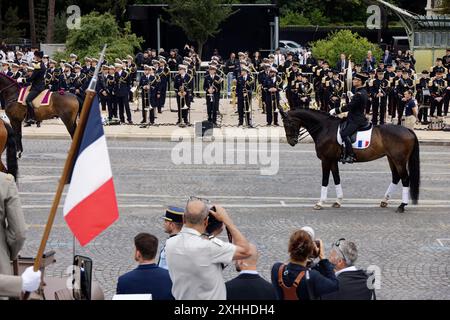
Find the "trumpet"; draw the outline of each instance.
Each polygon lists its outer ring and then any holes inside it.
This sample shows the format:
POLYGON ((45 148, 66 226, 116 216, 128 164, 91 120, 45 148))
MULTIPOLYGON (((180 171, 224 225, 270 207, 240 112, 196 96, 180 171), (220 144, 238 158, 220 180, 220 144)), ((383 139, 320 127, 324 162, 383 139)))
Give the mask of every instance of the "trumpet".
POLYGON ((236 103, 236 92, 237 82, 235 78, 232 82, 231 93, 232 98, 232 102, 231 102, 235 107, 236 103))

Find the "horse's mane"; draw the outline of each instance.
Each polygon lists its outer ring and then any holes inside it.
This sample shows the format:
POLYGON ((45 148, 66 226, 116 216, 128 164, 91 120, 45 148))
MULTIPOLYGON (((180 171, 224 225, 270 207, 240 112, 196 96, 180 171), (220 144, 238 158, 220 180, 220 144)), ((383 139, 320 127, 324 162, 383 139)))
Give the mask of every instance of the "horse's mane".
POLYGON ((328 120, 337 121, 341 121, 341 119, 337 117, 332 116, 327 112, 319 110, 311 109, 296 109, 298 110, 293 110, 288 113, 294 116, 300 116, 301 113, 308 113, 315 117, 316 116, 318 116, 328 120))
POLYGON ((0 77, 7 78, 5 79, 11 82, 14 82, 17 86, 18 88, 19 86, 19 85, 15 79, 3 73, 0 73, 0 77))

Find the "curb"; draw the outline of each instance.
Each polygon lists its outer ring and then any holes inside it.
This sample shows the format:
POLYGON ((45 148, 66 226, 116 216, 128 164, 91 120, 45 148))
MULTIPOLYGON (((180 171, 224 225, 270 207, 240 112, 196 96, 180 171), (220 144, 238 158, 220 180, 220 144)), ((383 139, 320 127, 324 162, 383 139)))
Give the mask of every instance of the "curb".
MULTIPOLYGON (((110 135, 106 134, 107 140, 112 141, 128 141, 132 140, 149 141, 155 141, 168 142, 172 141, 172 137, 168 135, 139 135, 131 136, 127 134, 120 134, 110 135)), ((22 138, 29 139, 40 139, 63 140, 70 140, 69 135, 67 134, 24 134, 22 138)), ((450 146, 450 139, 419 139, 419 144, 427 146, 450 146)), ((283 143, 287 143, 286 137, 280 137, 279 142, 283 143)), ((311 144, 313 141, 309 138, 299 143, 307 143, 311 144)), ((252 141, 256 140, 250 137, 246 137, 245 139, 239 140, 252 141)), ((206 137, 204 141, 210 141, 210 137, 206 137)), ((186 138, 192 138, 192 135, 186 135, 186 138)))

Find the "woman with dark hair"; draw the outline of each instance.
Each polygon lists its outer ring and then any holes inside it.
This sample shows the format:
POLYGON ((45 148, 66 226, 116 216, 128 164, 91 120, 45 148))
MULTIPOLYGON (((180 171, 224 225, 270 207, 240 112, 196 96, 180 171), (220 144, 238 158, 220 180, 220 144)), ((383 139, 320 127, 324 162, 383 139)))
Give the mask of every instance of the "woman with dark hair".
POLYGON ((325 257, 322 240, 314 241, 309 233, 303 230, 298 230, 291 235, 288 250, 290 257, 290 262, 286 265, 282 263, 275 263, 272 269, 271 275, 272 283, 277 291, 277 295, 280 300, 312 300, 317 299, 324 295, 338 290, 338 281, 334 273, 334 267, 325 257), (321 261, 311 270, 308 266, 308 262, 310 258, 317 258, 321 261))

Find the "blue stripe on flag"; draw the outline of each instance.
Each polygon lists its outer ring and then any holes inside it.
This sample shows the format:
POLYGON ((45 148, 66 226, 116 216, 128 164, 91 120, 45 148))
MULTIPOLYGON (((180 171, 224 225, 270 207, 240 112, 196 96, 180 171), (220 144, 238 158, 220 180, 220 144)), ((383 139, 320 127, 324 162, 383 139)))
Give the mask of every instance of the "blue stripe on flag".
POLYGON ((91 144, 104 135, 104 131, 101 119, 100 109, 99 106, 98 97, 95 97, 92 104, 88 118, 87 122, 78 153, 78 155, 82 153, 84 149, 85 149, 91 144))
POLYGON ((360 140, 359 142, 358 140, 358 148, 362 148, 362 142, 364 142, 360 140))

